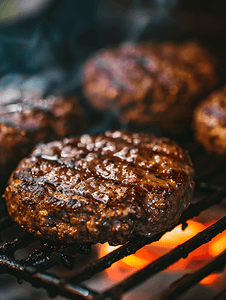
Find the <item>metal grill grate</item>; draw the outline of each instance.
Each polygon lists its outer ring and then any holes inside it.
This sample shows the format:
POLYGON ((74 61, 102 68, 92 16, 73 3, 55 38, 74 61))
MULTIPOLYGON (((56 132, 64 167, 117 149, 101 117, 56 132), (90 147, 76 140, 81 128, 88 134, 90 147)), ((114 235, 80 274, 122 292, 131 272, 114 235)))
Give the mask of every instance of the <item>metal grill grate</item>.
MULTIPOLYGON (((29 253, 25 258, 15 259, 15 252, 29 246, 38 240, 36 238, 26 233, 20 234, 17 238, 10 242, 4 242, 0 247, 0 274, 7 273, 13 275, 18 279, 28 281, 35 287, 44 287, 52 298, 59 294, 70 299, 87 299, 91 300, 100 299, 106 300, 115 299, 120 299, 130 291, 135 289, 145 281, 165 269, 202 245, 209 242, 212 238, 226 229, 226 216, 225 216, 186 242, 176 247, 166 254, 142 269, 137 271, 127 278, 101 293, 96 289, 91 289, 83 282, 88 279, 97 277, 99 272, 103 271, 114 263, 126 256, 134 253, 144 246, 160 239, 163 234, 159 234, 151 238, 137 237, 105 256, 99 259, 95 258, 93 262, 85 262, 82 267, 77 269, 74 261, 75 255, 79 256, 85 254, 91 255, 91 245, 77 245, 79 244, 65 245, 55 244, 48 241, 42 241, 37 249, 29 253), (73 269, 69 276, 60 275, 49 270, 50 268, 62 264, 68 269, 73 269)), ((186 137, 178 142, 185 148, 188 149, 195 166, 196 172, 196 190, 195 195, 200 199, 192 204, 182 215, 179 223, 186 227, 186 222, 216 204, 223 207, 222 201, 226 196, 226 190, 224 186, 224 182, 226 177, 226 161, 214 155, 208 155, 192 140, 186 141, 186 137)), ((184 276, 152 299, 156 300, 175 299, 195 285, 202 279, 214 272, 222 272, 226 263, 226 250, 216 257, 199 270, 184 276)), ((0 227, 0 231, 2 235, 13 226, 16 226, 7 216, 4 203, 1 204, 0 227)), ((226 290, 219 293, 214 299, 225 299, 226 290)))

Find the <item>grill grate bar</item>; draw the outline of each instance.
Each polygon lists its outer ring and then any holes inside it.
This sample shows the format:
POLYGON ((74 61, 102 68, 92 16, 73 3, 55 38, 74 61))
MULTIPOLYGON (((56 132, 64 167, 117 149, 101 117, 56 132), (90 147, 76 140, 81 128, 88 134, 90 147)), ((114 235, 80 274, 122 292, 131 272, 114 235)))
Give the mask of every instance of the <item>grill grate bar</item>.
POLYGON ((78 273, 69 280, 72 282, 78 283, 91 278, 91 277, 97 273, 102 271, 109 267, 114 263, 126 256, 133 254, 138 250, 147 244, 151 242, 159 240, 163 234, 163 233, 157 235, 151 239, 148 239, 144 237, 139 237, 131 239, 128 243, 122 246, 111 252, 105 256, 92 263, 87 265, 82 271, 78 273))
POLYGON ((188 254, 202 245, 209 242, 212 238, 226 229, 226 216, 221 219, 199 233, 184 243, 178 246, 163 256, 148 265, 144 268, 138 271, 116 285, 105 292, 105 297, 110 296, 110 297, 114 296, 118 297, 128 291, 132 289, 152 276, 157 273, 165 269, 170 265, 182 258, 186 258, 188 254))
POLYGON ((52 246, 46 243, 44 244, 43 244, 42 248, 33 252, 27 257, 23 260, 20 260, 20 262, 27 266, 32 266, 36 268, 36 271, 44 271, 54 266, 55 265, 62 263, 67 269, 71 269, 74 267, 74 263, 73 259, 70 255, 81 254, 90 254, 91 250, 91 249, 90 245, 82 245, 74 243, 74 244, 67 245, 66 247, 62 247, 61 245, 52 245, 52 246))
POLYGON ((21 249, 26 247, 34 241, 36 240, 35 237, 29 234, 24 234, 22 237, 18 238, 17 238, 12 242, 8 242, 0 246, 0 254, 4 255, 5 254, 7 253, 7 255, 13 257, 14 254, 16 250, 21 249))
MULTIPOLYGON (((221 190, 222 189, 215 191, 214 191, 209 195, 198 202, 194 204, 191 204, 186 211, 184 211, 180 219, 180 223, 184 224, 187 220, 199 215, 201 212, 209 208, 214 205, 218 204, 222 201, 223 201, 226 196, 226 191, 225 189, 221 190)), ((201 183, 200 186, 201 188, 201 185, 204 185, 204 183, 201 183)))
POLYGON ((48 292, 51 296, 51 297, 55 297, 56 295, 60 295, 68 297, 70 299, 74 299, 78 300, 82 299, 91 300, 98 299, 98 293, 82 285, 77 286, 69 283, 64 280, 46 273, 35 273, 33 277, 35 281, 40 281, 40 286, 44 286, 48 292))
POLYGON ((36 268, 32 266, 27 267, 22 264, 18 261, 14 260, 2 255, 0 258, 0 267, 1 265, 0 272, 2 274, 7 273, 13 275, 21 280, 25 280, 32 284, 35 287, 44 287, 47 291, 51 297, 55 297, 57 295, 61 295, 69 298, 70 299, 85 299, 89 300, 96 299, 98 293, 82 285, 77 286, 66 282, 64 278, 60 278, 56 275, 45 272, 46 273, 37 272, 36 268))
MULTIPOLYGON (((141 248, 146 245, 159 240, 167 231, 156 235, 150 238, 140 237, 140 236, 136 238, 132 239, 126 244, 115 250, 103 257, 99 259, 99 260, 87 265, 82 271, 78 273, 72 278, 71 277, 71 282, 76 282, 77 284, 82 281, 90 278, 97 273, 102 271, 111 266, 115 262, 123 258, 124 257, 134 253, 141 248)), ((219 191, 213 191, 212 194, 195 204, 191 205, 182 215, 180 220, 178 224, 186 224, 186 221, 191 218, 200 214, 200 212, 214 204, 215 204, 223 200, 224 197, 226 197, 226 190, 221 190, 219 191)))
MULTIPOLYGON (((90 277, 98 272, 107 268, 114 262, 130 254, 134 253, 143 246, 157 240, 159 240, 164 233, 157 235, 152 238, 139 237, 132 240, 125 245, 122 246, 103 258, 98 260, 94 265, 88 266, 82 273, 78 274, 67 281, 62 278, 57 278, 54 274, 42 273, 39 270, 45 270, 54 265, 60 262, 61 253, 64 256, 72 254, 73 248, 74 245, 66 245, 62 253, 59 249, 57 254, 56 248, 55 248, 50 245, 46 248, 50 247, 52 252, 53 258, 46 264, 45 260, 41 259, 46 256, 41 254, 39 261, 35 259, 35 253, 34 253, 29 256, 24 260, 17 261, 9 258, 4 255, 0 256, 0 273, 8 273, 26 280, 35 286, 43 286, 52 295, 60 295, 68 297, 71 299, 104 299, 110 294, 100 294, 85 287, 81 284, 77 285, 76 284, 90 277), (90 276, 90 270, 92 270, 91 274, 90 276)), ((185 224, 187 220, 195 215, 197 215, 204 209, 221 201, 224 196, 225 198, 225 190, 216 186, 210 186, 204 183, 200 183, 200 188, 212 193, 212 194, 195 204, 190 206, 186 212, 185 211, 181 218, 180 223, 185 224)), ((13 241, 19 245, 19 242, 23 248, 22 238, 20 241, 13 241)), ((125 289, 123 293, 127 290, 136 286, 133 282, 131 287, 125 289)), ((157 265, 155 272, 156 273, 160 271, 159 267, 157 265)), ((113 294, 114 299, 119 295, 113 294)), ((76 245, 79 246, 87 247, 86 245, 76 245)), ((36 253, 36 254, 40 255, 41 251, 36 253)), ((183 256, 185 256, 182 249, 183 256)))
POLYGON ((219 255, 197 271, 190 274, 186 274, 180 279, 171 284, 169 288, 155 297, 149 300, 169 300, 177 298, 179 296, 195 285, 202 279, 214 272, 218 272, 222 271, 222 273, 226 263, 226 251, 223 252, 223 253, 219 255))

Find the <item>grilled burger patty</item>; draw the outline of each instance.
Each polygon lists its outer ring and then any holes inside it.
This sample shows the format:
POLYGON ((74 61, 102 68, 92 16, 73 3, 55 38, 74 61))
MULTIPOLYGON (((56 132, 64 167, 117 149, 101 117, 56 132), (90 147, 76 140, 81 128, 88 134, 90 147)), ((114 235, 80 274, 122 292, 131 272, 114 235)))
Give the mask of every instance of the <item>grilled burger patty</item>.
POLYGON ((210 94, 206 99, 201 102, 195 110, 194 113, 193 127, 195 134, 196 140, 200 142, 205 148, 209 152, 214 152, 220 155, 226 155, 226 84, 224 87, 210 94))
POLYGON ((67 97, 51 95, 45 98, 39 95, 35 90, 5 89, 0 89, 0 174, 9 176, 16 166, 20 159, 28 155, 36 144, 41 141, 48 141, 58 139, 75 134, 81 133, 85 126, 85 118, 78 98, 73 96, 67 97))
POLYGON ((218 66, 216 58, 202 46, 196 42, 174 43, 161 43, 148 42, 139 44, 123 43, 116 47, 100 50, 92 57, 87 61, 84 67, 83 86, 84 92, 91 104, 100 110, 111 109, 119 116, 121 122, 125 124, 130 123, 141 126, 153 124, 157 124, 164 132, 180 131, 191 123, 193 109, 201 99, 207 95, 219 82, 218 66))
POLYGON ((96 136, 87 135, 38 145, 28 157, 23 159, 11 176, 5 192, 6 201, 10 217, 24 229, 41 237, 66 242, 90 243, 104 242, 108 241, 112 245, 123 244, 138 233, 148 237, 171 228, 178 220, 181 214, 188 206, 194 190, 194 184, 192 177, 194 170, 188 153, 174 142, 166 138, 158 138, 149 134, 130 133, 122 131, 115 131, 96 136))

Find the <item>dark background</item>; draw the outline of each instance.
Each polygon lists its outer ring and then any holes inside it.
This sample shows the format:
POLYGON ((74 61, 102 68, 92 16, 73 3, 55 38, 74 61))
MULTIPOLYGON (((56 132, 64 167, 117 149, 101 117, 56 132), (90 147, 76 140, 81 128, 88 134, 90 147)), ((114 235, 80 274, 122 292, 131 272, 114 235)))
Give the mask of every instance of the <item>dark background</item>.
POLYGON ((65 1, 53 0, 43 9, 22 18, 15 18, 0 23, 0 87, 18 87, 23 88, 36 87, 48 92, 58 89, 65 91, 74 91, 80 83, 79 79, 80 69, 85 59, 94 51, 112 44, 117 44, 125 40, 138 41, 154 39, 160 41, 189 39, 194 38, 199 40, 215 51, 224 59, 226 30, 226 2, 221 0, 214 1, 206 0, 163 0, 149 1, 141 0, 129 1, 121 0, 97 1, 87 0, 79 1, 69 0, 65 1))

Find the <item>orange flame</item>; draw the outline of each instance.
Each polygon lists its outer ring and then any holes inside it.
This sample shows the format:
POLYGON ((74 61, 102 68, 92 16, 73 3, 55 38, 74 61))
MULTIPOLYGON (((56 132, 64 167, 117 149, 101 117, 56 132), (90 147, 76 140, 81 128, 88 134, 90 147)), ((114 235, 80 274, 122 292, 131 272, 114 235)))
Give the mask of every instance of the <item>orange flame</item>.
MULTIPOLYGON (((128 256, 115 263, 105 271, 114 283, 130 275, 137 270, 144 267, 159 257, 167 253, 172 249, 188 240, 209 226, 210 224, 204 225, 198 222, 189 220, 185 230, 182 230, 180 225, 175 228, 170 232, 166 233, 159 241, 145 246, 134 254, 128 256)), ((182 272, 193 271, 199 268, 207 262, 211 258, 221 253, 226 247, 226 233, 224 232, 214 238, 211 242, 203 245, 189 254, 186 259, 181 259, 165 270, 168 272, 182 272)), ((208 285, 218 282, 221 277, 217 274, 212 274, 200 281, 201 284, 208 285)), ((101 246, 99 253, 101 257, 117 248, 108 245, 108 243, 101 246)))

